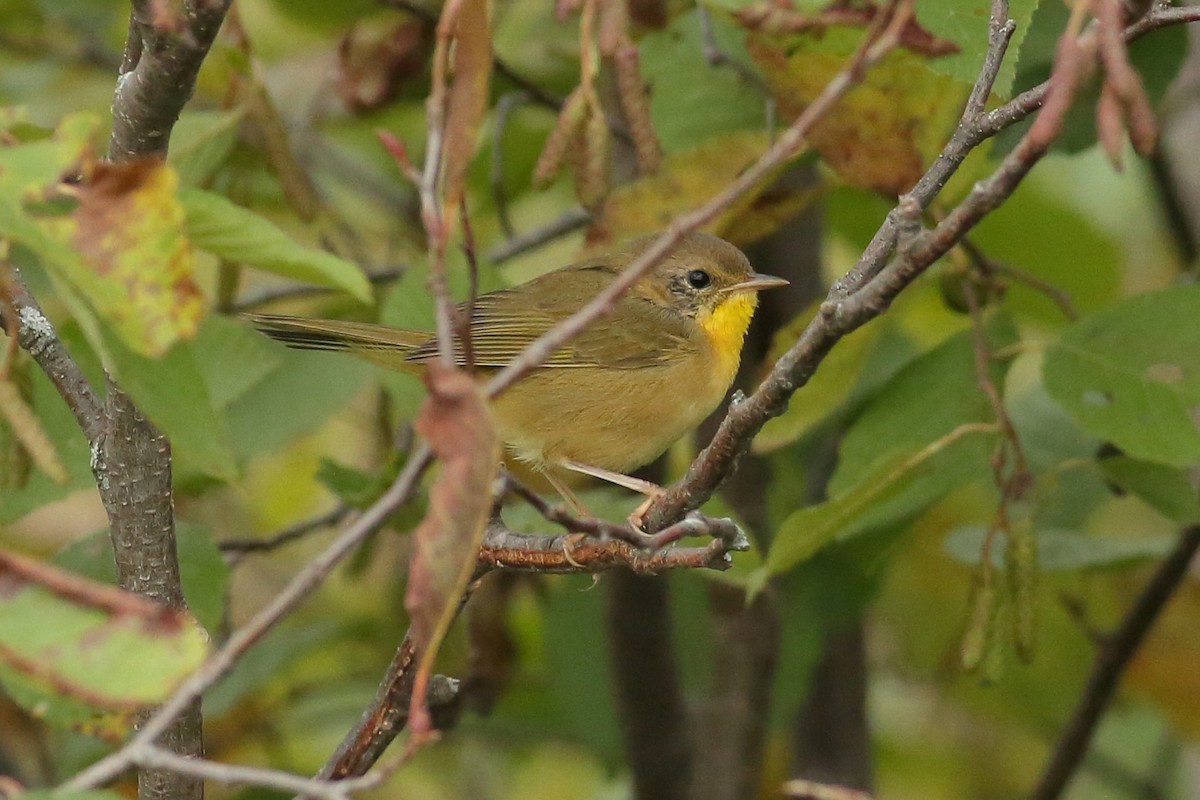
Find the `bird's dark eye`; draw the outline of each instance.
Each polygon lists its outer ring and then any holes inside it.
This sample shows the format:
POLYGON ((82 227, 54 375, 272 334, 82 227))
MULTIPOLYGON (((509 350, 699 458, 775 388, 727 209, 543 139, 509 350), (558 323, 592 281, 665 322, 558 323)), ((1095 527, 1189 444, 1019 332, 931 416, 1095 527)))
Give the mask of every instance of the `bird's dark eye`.
POLYGON ((687 282, 693 289, 702 289, 708 286, 711 282, 711 278, 709 274, 702 270, 691 270, 686 277, 687 282))

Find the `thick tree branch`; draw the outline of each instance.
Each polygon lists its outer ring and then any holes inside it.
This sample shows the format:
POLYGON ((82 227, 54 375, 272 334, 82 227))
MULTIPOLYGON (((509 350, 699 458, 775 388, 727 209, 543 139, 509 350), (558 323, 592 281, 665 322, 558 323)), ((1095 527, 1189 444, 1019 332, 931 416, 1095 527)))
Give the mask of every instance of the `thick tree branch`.
POLYGON ((1060 797, 1084 758, 1098 723, 1115 695, 1121 676, 1175 591, 1188 573, 1188 569, 1200 547, 1200 526, 1193 526, 1182 531, 1172 552, 1162 561, 1129 610, 1118 628, 1104 643, 1097 655, 1083 693, 1046 766, 1037 786, 1030 796, 1030 800, 1055 800, 1060 797))
MULTIPOLYGON (((174 607, 184 607, 175 540, 171 475, 172 460, 169 442, 118 386, 108 379, 104 415, 105 430, 94 450, 93 468, 108 517, 119 585, 174 607)), ((230 0, 188 0, 177 19, 168 8, 148 0, 135 0, 131 11, 129 35, 112 106, 113 125, 108 158, 116 163, 144 156, 165 157, 172 128, 193 91, 198 70, 222 22, 230 0)), ((201 712, 197 696, 181 704, 148 739, 148 745, 157 741, 179 756, 198 757, 203 753, 201 712)), ((202 798, 203 781, 168 769, 146 768, 139 771, 140 800, 202 798)))
POLYGON ((170 134, 182 108, 191 97, 197 73, 223 21, 231 0, 190 0, 184 3, 180 20, 167 18, 170 6, 145 0, 135 0, 131 13, 129 38, 113 103, 113 127, 108 157, 115 162, 143 156, 161 156, 166 154, 170 134))

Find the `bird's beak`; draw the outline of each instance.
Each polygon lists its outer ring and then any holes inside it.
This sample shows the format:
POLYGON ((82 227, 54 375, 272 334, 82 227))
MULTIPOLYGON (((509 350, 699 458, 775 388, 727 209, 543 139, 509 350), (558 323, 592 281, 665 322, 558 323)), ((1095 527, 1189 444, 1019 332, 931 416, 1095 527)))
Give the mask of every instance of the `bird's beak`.
POLYGON ((728 288, 729 292, 759 291, 785 286, 791 283, 787 280, 779 277, 758 273, 752 273, 749 279, 738 283, 728 288))

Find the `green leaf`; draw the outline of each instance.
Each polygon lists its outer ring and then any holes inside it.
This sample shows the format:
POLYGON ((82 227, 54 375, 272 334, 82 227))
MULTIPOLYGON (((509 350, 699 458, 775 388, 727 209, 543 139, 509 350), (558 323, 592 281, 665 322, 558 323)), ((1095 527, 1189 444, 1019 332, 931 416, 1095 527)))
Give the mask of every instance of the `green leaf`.
POLYGON ((922 448, 891 454, 868 472, 859 474, 860 483, 822 503, 801 509, 787 517, 777 531, 767 557, 765 570, 749 584, 757 590, 769 575, 782 573, 811 558, 832 542, 845 539, 888 522, 898 525, 944 494, 966 476, 974 477, 967 462, 986 456, 986 448, 995 434, 994 428, 980 423, 964 424, 922 448))
POLYGON ((120 743, 132 727, 134 721, 132 712, 104 710, 75 697, 55 693, 47 689, 44 683, 12 668, 0 660, 0 686, 8 697, 32 717, 55 729, 72 731, 114 744, 120 743))
POLYGON ((181 185, 185 187, 199 187, 208 181, 228 156, 237 138, 238 126, 244 115, 242 108, 226 111, 184 111, 172 130, 171 145, 167 161, 177 172, 181 185))
MULTIPOLYGON (((1105 229, 1094 219, 1055 197, 1049 186, 1040 185, 1036 177, 1021 190, 1019 202, 1006 203, 989 215, 972 235, 972 242, 990 258, 1047 282, 1068 296, 1076 311, 1082 314, 1102 307, 1118 296, 1124 264, 1116 231, 1105 229), (1069 247, 1052 246, 1052 242, 1069 243, 1069 247)), ((1007 287, 1005 308, 1015 315, 1027 315, 1055 325, 1063 325, 1068 321, 1062 310, 1045 294, 1015 279, 1004 279, 1007 287)))
MULTIPOLYGON (((839 460, 829 485, 830 494, 835 496, 860 485, 863 475, 875 471, 876 464, 892 460, 895 453, 911 453, 947 435, 965 424, 994 421, 994 412, 977 382, 974 363, 974 340, 970 330, 954 336, 933 350, 910 363, 879 392, 843 438, 839 451, 839 460)), ((955 459, 952 471, 964 470, 963 475, 945 475, 955 486, 988 472, 986 455, 975 464, 968 452, 955 459)), ((1006 318, 1001 318, 988 329, 987 346, 992 353, 1016 341, 1015 333, 1006 318)), ((995 385, 1001 386, 1009 361, 992 359, 989 364, 989 375, 995 385)), ((886 508, 876 509, 885 514, 886 508)))
POLYGON ((227 260, 267 271, 292 279, 347 292, 366 304, 372 301, 371 287, 361 270, 350 262, 326 252, 303 246, 292 239, 268 220, 215 194, 194 188, 181 190, 179 194, 186 213, 188 235, 194 246, 227 260))
MULTIPOLYGON (((226 608, 226 595, 230 578, 229 571, 208 527, 184 522, 177 522, 175 534, 182 587, 189 611, 207 631, 221 631, 226 608)), ((111 541, 108 530, 102 530, 68 544, 50 559, 54 565, 96 581, 112 585, 116 583, 111 541)))
POLYGON ((59 485, 39 470, 32 470, 22 488, 0 491, 0 525, 11 522, 40 507, 65 497, 72 492, 94 487, 94 480, 89 466, 90 456, 87 443, 69 409, 44 373, 30 363, 26 370, 29 376, 31 392, 30 405, 68 473, 68 483, 59 485))
MULTIPOLYGON (((1034 531, 1039 569, 1043 571, 1066 571, 1108 568, 1122 568, 1139 562, 1158 559, 1166 555, 1175 543, 1174 537, 1151 537, 1132 539, 1092 536, 1075 531, 1050 528, 1034 531)), ((979 565, 986 528, 980 525, 959 527, 948 535, 943 543, 946 553, 959 562, 970 565, 979 565)), ((997 535, 989 551, 994 566, 1002 568, 1007 541, 1003 535, 997 535)))
POLYGON ((208 649, 208 638, 188 615, 165 608, 149 600, 0 550, 0 659, 7 667, 40 684, 48 695, 66 695, 101 709, 125 710, 162 700, 203 661, 208 649))
POLYGON ((79 291, 129 348, 144 355, 159 356, 177 342, 192 338, 204 313, 204 299, 194 279, 192 252, 183 234, 183 211, 176 198, 177 179, 173 171, 156 161, 142 161, 119 164, 98 163, 91 167, 88 179, 78 188, 79 204, 70 218, 45 227, 73 248, 75 257, 70 259, 47 259, 45 263, 79 291))
MULTIPOLYGON (((893 313, 874 321, 843 338, 823 361, 815 374, 798 393, 782 415, 768 421, 753 443, 755 452, 768 453, 798 440, 819 426, 852 413, 917 354, 917 345, 895 323, 893 313)), ((767 363, 772 363, 794 344, 816 310, 816 305, 776 332, 767 363)))
POLYGON ((276 452, 303 435, 310 433, 322 422, 343 409, 360 394, 372 371, 369 365, 341 354, 313 353, 290 350, 271 342, 266 342, 278 365, 231 401, 223 410, 223 419, 227 422, 233 451, 239 459, 257 454, 276 452))
POLYGON ((41 201, 64 174, 78 165, 99 125, 99 118, 92 114, 73 114, 65 117, 50 137, 36 139, 11 147, 0 147, 0 194, 15 201, 41 201))
POLYGON ((1157 511, 1173 521, 1183 525, 1191 525, 1200 522, 1200 499, 1192 482, 1185 470, 1123 456, 1099 458, 1098 463, 1101 471, 1107 479, 1124 490, 1137 496, 1157 511))
POLYGON ((1141 294, 1079 321, 1047 350, 1042 374, 1049 393, 1083 429, 1100 438, 1107 439, 1135 458, 1183 467, 1200 462, 1200 325, 1200 287, 1192 286, 1141 294))
POLYGON ((193 467, 218 478, 233 479, 238 471, 230 446, 230 441, 224 421, 216 412, 210 399, 209 391, 191 348, 187 343, 177 344, 161 358, 149 359, 131 351, 120 340, 105 329, 103 347, 113 360, 110 367, 119 386, 131 396, 146 415, 171 441, 175 452, 193 467))
POLYGON ((363 471, 323 458, 320 462, 315 476, 316 480, 332 493, 348 505, 362 509, 370 505, 390 483, 382 481, 380 474, 363 471))
MULTIPOLYGON (((907 520, 956 487, 989 474, 988 458, 994 437, 994 412, 975 377, 973 333, 965 330, 906 366, 877 394, 842 440, 838 464, 828 484, 829 501, 795 511, 781 524, 768 554, 766 574, 776 574, 808 559, 831 542, 886 525, 895 526, 907 520)), ((1007 319, 1002 317, 987 329, 987 343, 991 352, 1011 342, 1016 335, 1007 319)), ((992 360, 989 366, 991 380, 1001 386, 1008 361, 992 360)))
MULTIPOLYGON (((932 71, 955 78, 966 83, 973 83, 979 74, 988 46, 988 29, 991 5, 990 0, 917 0, 915 8, 918 22, 934 36, 952 41, 960 47, 958 53, 927 60, 927 64, 932 71)), ((993 92, 1002 97, 1008 97, 1016 74, 1017 56, 1021 49, 1035 11, 1039 5, 1038 0, 1011 0, 1007 16, 1017 24, 994 85, 993 92)))
POLYGON ((203 322, 191 347, 198 368, 208 389, 209 397, 214 409, 224 409, 284 364, 279 349, 263 336, 244 323, 211 314, 203 322))
MULTIPOLYGON (((654 129, 666 153, 675 152, 698 146, 711 137, 762 127, 765 123, 767 98, 760 88, 750 83, 731 67, 710 65, 704 54, 697 11, 692 10, 675 17, 667 28, 647 34, 639 42, 640 73, 650 90, 650 111, 654 129)), ((711 15, 714 37, 721 52, 749 67, 750 61, 746 54, 740 33, 722 14, 711 15)))

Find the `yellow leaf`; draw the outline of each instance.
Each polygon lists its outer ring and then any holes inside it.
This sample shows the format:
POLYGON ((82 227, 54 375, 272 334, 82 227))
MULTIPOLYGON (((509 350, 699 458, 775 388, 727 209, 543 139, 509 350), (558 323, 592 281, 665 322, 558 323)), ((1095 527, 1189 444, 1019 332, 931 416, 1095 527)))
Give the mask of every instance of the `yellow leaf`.
POLYGON ((194 281, 191 249, 183 233, 184 213, 176 197, 177 179, 174 172, 157 160, 149 159, 121 164, 96 163, 79 192, 80 205, 66 224, 71 241, 83 259, 69 266, 67 278, 78 287, 132 349, 143 355, 160 356, 177 341, 193 337, 204 311, 202 294, 194 281))

